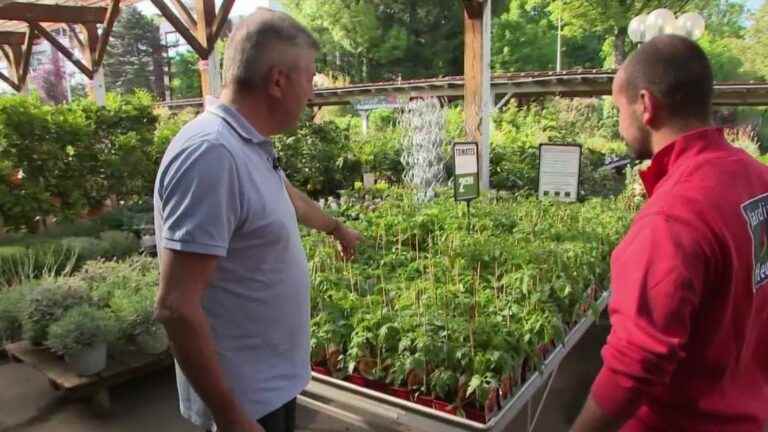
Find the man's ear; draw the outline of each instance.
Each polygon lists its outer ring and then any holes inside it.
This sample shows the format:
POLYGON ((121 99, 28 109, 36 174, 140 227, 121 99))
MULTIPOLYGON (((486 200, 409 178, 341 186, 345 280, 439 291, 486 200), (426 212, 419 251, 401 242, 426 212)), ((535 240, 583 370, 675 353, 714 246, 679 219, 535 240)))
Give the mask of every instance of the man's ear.
POLYGON ((278 99, 282 99, 288 84, 288 76, 287 71, 285 68, 278 66, 274 66, 269 69, 268 76, 268 94, 273 97, 278 99))
POLYGON ((648 90, 644 89, 640 91, 638 103, 640 104, 641 116, 643 122, 645 126, 649 127, 657 120, 659 112, 661 108, 660 100, 648 90))

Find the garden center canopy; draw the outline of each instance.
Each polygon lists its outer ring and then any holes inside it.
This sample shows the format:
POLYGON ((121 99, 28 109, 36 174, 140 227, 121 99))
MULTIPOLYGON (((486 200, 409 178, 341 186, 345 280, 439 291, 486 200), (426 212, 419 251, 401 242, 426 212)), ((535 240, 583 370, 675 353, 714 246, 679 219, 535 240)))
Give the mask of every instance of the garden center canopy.
MULTIPOLYGON (((98 74, 104 58, 112 29, 122 7, 130 6, 142 0, 30 0, 16 1, 0 0, 0 52, 9 65, 9 74, 0 74, 0 79, 17 91, 23 91, 28 76, 33 43, 39 39, 45 39, 91 80, 100 78, 98 74), (51 32, 62 27, 67 28, 76 48, 72 51, 51 32)), ((223 30, 235 0, 223 0, 218 9, 214 0, 195 0, 195 14, 190 10, 182 0, 150 0, 153 4, 199 56, 205 61, 210 56, 223 30)))

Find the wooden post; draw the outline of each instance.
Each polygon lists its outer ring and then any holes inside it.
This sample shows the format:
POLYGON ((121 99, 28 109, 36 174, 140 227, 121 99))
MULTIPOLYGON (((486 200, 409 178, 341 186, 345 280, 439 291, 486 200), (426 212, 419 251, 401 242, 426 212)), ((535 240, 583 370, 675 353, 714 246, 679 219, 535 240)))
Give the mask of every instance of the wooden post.
POLYGON ((216 81, 216 73, 218 70, 216 63, 216 57, 209 45, 208 35, 216 16, 216 13, 214 0, 197 0, 196 3, 197 24, 196 33, 197 38, 206 49, 208 55, 202 56, 198 65, 200 73, 202 94, 204 102, 208 96, 217 96, 215 87, 216 81))
POLYGON ((91 99, 96 102, 97 106, 104 106, 106 102, 106 92, 104 72, 103 68, 99 68, 95 73, 93 78, 88 84, 88 94, 91 99))
POLYGON ((464 62, 465 93, 464 97, 465 119, 465 125, 467 140, 479 142, 480 169, 480 182, 481 190, 489 190, 490 123, 491 108, 490 73, 490 35, 491 13, 490 0, 463 0, 464 6, 465 51, 464 62))

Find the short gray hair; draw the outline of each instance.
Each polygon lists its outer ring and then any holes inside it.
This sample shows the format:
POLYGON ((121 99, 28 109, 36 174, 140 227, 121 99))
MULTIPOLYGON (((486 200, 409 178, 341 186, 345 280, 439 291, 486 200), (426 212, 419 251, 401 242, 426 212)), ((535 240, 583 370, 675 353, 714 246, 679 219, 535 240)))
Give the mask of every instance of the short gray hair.
POLYGON ((263 82, 270 68, 276 64, 281 53, 280 46, 320 51, 320 47, 314 36, 302 25, 286 13, 275 11, 265 8, 258 8, 255 12, 245 18, 236 26, 229 39, 224 58, 224 84, 239 89, 258 88, 263 82))

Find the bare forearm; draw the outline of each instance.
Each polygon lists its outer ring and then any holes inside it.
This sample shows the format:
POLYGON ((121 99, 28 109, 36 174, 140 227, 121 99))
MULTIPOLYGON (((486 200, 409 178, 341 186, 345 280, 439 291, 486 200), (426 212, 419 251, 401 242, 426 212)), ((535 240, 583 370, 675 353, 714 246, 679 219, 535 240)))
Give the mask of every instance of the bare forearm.
POLYGON ((286 186, 290 197, 296 211, 299 223, 309 228, 317 230, 326 233, 331 233, 340 225, 339 221, 325 213, 315 201, 310 198, 305 194, 289 184, 286 186))
POLYGON ((612 432, 617 430, 623 422, 618 421, 606 415, 590 395, 581 413, 573 425, 571 432, 612 432))
POLYGON ((238 404, 234 398, 230 389, 226 386, 224 376, 217 357, 214 342, 210 332, 208 322, 202 310, 172 314, 170 313, 162 314, 162 322, 169 336, 173 353, 186 377, 211 411, 218 425, 234 424, 243 417, 238 404))

